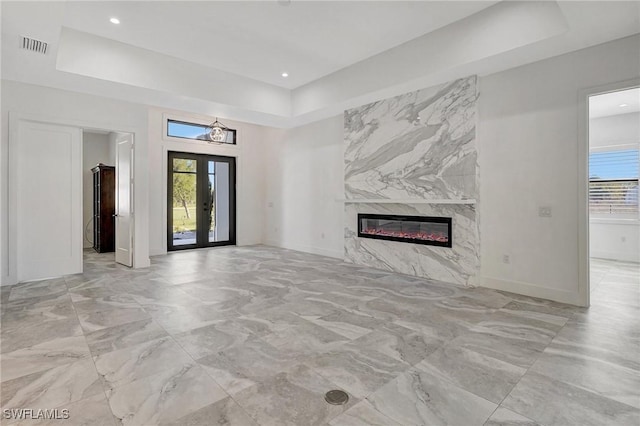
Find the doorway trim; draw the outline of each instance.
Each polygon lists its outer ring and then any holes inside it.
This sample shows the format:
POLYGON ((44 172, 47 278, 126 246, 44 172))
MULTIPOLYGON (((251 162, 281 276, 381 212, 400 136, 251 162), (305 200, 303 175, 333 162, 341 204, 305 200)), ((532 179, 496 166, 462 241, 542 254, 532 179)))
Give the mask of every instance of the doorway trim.
MULTIPOLYGON (((16 185, 17 173, 15 162, 11 161, 17 153, 17 147, 20 142, 19 125, 20 121, 27 121, 45 124, 74 127, 84 131, 97 130, 132 134, 134 139, 133 150, 135 159, 136 138, 139 133, 136 129, 116 123, 87 121, 53 116, 45 114, 38 114, 9 111, 7 159, 8 161, 7 174, 2 177, 7 179, 6 187, 7 221, 0 224, 3 228, 1 234, 3 239, 2 248, 3 256, 6 260, 6 273, 2 278, 2 285, 11 285, 17 283, 17 271, 18 265, 17 260, 17 207, 15 202, 17 194, 17 189, 16 185)), ((137 265, 135 251, 135 237, 132 246, 133 253, 133 268, 144 267, 149 265, 137 265)), ((133 188, 134 194, 132 199, 134 204, 133 209, 137 212, 135 204, 135 178, 133 188)), ((134 215, 133 220, 132 230, 135 234, 135 222, 136 218, 134 215)), ((80 208, 82 208, 82 197, 80 197, 80 208)), ((81 173, 77 178, 82 181, 81 173)), ((78 243, 82 245, 82 240, 78 243)))
POLYGON ((589 149, 590 145, 589 130, 589 100, 591 96, 640 87, 640 78, 632 79, 593 87, 580 90, 578 100, 578 218, 577 222, 578 228, 578 294, 580 306, 589 307, 590 303, 590 262, 589 211, 589 149))

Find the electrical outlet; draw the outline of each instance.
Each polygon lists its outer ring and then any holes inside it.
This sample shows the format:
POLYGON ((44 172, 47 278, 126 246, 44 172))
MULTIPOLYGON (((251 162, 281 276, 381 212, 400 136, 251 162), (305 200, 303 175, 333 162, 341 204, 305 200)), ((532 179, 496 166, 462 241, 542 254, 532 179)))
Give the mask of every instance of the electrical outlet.
POLYGON ((274 206, 273 202, 268 202, 268 207, 271 208, 274 206))
POLYGON ((324 239, 325 238, 325 234, 323 231, 321 234, 321 238, 324 239))
POLYGON ((503 263, 508 264, 510 264, 510 256, 506 254, 504 255, 503 256, 503 263))
POLYGON ((542 217, 551 217, 552 215, 552 210, 550 206, 540 206, 539 209, 539 216, 542 217))
POLYGON ((621 242, 624 242, 622 243, 626 242, 626 236, 622 236, 621 238, 621 242))

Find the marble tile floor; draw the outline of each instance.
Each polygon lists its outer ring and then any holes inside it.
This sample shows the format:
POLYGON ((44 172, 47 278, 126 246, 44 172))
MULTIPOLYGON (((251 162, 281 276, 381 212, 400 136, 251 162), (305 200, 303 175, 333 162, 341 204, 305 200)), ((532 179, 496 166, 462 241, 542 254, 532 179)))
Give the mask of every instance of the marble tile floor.
POLYGON ((348 264, 335 259, 262 246, 180 252, 153 258, 150 269, 133 270, 115 265, 112 254, 85 253, 85 273, 1 288, 0 403, 3 409, 69 409, 69 420, 19 421, 2 417, 1 424, 80 425, 353 425, 640 425, 640 272, 638 265, 594 262, 594 286, 590 310, 482 288, 471 289, 348 264), (346 406, 332 406, 323 401, 325 391, 342 388, 352 396, 346 406))

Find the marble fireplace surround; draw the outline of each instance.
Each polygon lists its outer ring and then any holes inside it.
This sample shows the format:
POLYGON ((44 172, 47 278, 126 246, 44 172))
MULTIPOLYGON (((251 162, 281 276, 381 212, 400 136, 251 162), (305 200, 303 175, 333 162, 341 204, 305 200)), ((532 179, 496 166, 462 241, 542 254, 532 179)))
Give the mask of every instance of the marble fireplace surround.
POLYGON ((477 77, 472 76, 442 85, 405 94, 344 111, 345 168, 345 260, 357 264, 463 285, 473 285, 479 268, 479 245, 477 212, 478 178, 476 139, 477 77), (453 226, 453 248, 362 238, 357 237, 357 213, 397 215, 452 217, 453 226))

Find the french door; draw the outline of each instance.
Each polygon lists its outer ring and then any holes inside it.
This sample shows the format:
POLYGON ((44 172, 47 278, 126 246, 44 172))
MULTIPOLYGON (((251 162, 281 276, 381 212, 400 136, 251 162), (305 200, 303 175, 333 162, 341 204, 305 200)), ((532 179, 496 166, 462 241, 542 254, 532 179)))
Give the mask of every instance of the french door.
POLYGON ((168 251, 235 244, 235 158, 228 157, 176 152, 168 152, 168 251))

